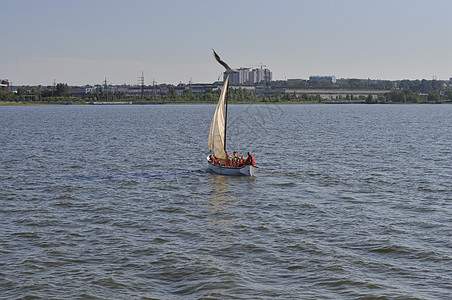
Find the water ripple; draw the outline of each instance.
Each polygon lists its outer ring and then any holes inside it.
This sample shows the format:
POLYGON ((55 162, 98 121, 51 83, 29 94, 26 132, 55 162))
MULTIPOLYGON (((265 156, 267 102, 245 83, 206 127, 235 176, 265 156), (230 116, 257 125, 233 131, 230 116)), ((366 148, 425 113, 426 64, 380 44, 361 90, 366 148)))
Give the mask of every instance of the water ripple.
MULTIPOLYGON (((452 130, 450 106, 359 106, 278 106, 278 113, 285 115, 274 124, 254 124, 246 118, 238 118, 231 122, 230 147, 242 151, 253 150, 262 171, 255 178, 215 176, 204 167, 205 135, 214 106, 202 106, 0 107, 0 166, 0 222, 2 230, 0 241, 0 296, 6 299, 26 298, 35 299, 63 298, 114 299, 299 299, 375 298, 380 299, 450 299, 451 227, 451 150, 452 130)), ((244 106, 231 106, 231 114, 239 116, 244 106)), ((250 106, 246 112, 260 113, 265 106, 250 106)))

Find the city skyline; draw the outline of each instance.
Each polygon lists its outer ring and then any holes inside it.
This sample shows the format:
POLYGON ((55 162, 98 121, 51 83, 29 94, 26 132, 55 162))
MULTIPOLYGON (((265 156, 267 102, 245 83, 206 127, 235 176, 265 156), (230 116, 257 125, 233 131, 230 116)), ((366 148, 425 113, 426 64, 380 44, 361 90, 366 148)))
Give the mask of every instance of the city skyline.
POLYGON ((116 1, 59 1, 49 0, 39 1, 20 0, 1 3, 3 14, 0 24, 4 31, 2 53, 0 57, 0 79, 8 79, 14 85, 51 85, 55 81, 75 85, 100 83, 106 77, 111 84, 137 84, 143 70, 148 85, 154 80, 159 83, 215 82, 223 72, 211 55, 211 47, 233 67, 265 64, 273 74, 273 80, 304 78, 314 75, 331 75, 337 78, 366 78, 386 80, 419 79, 447 80, 452 77, 452 42, 449 38, 452 22, 448 15, 452 8, 452 2, 444 0, 420 1, 397 0, 367 1, 348 0, 342 1, 323 0, 319 1, 230 1, 226 3, 218 1, 131 1, 127 3, 116 1))

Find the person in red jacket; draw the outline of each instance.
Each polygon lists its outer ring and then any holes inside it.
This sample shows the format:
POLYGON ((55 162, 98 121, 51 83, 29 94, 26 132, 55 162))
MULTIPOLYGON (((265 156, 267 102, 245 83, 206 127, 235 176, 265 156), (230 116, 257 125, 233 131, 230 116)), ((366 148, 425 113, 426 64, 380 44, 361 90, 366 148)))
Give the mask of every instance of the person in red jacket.
POLYGON ((229 152, 224 152, 226 153, 225 166, 227 167, 231 167, 231 162, 232 164, 231 157, 228 153, 229 152))
POLYGON ((248 153, 247 152, 248 156, 246 160, 245 164, 248 165, 256 166, 255 160, 253 155, 249 152, 248 153))
POLYGON ((212 164, 217 165, 218 164, 217 161, 216 157, 214 155, 210 155, 210 159, 212 163, 212 164))

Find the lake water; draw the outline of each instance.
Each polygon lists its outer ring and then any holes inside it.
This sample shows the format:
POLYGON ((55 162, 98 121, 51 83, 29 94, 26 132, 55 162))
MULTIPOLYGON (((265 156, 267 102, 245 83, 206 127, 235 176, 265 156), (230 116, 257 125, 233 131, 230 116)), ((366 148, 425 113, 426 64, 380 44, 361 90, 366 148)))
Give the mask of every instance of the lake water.
POLYGON ((132 106, 70 106, 0 107, 0 298, 54 299, 58 298, 87 299, 336 299, 340 298, 417 299, 450 299, 452 295, 452 105, 232 105, 229 110, 228 151, 252 151, 260 168, 256 177, 224 177, 207 172, 207 136, 215 105, 166 105, 132 106))

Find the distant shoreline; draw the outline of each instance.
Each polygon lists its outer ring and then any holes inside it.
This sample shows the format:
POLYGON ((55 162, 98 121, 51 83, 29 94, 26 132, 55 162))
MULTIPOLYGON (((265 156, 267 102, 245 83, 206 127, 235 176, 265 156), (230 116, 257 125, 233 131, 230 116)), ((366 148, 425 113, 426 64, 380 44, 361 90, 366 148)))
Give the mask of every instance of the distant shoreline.
MULTIPOLYGON (((218 102, 190 102, 185 102, 93 102, 79 103, 81 102, 74 103, 66 102, 54 103, 38 102, 40 103, 32 102, 0 102, 0 106, 44 106, 67 105, 101 106, 110 105, 120 106, 123 105, 216 105, 218 102)), ((286 105, 294 104, 299 105, 321 105, 338 104, 342 105, 359 104, 371 104, 375 105, 377 104, 381 105, 408 104, 452 104, 451 102, 433 103, 419 103, 415 102, 393 103, 365 103, 365 101, 355 101, 351 102, 341 101, 324 101, 320 102, 231 102, 230 105, 244 105, 263 104, 286 105)))

